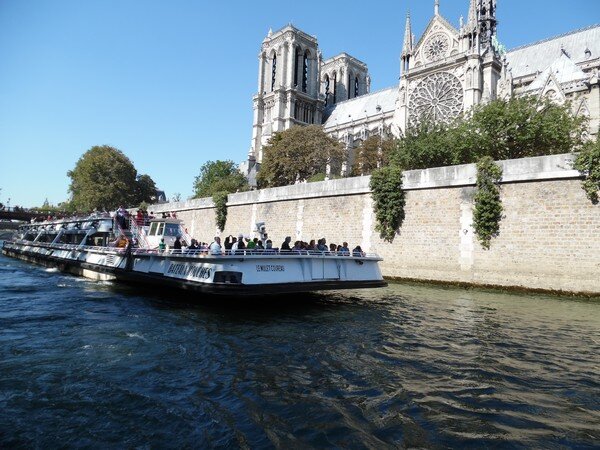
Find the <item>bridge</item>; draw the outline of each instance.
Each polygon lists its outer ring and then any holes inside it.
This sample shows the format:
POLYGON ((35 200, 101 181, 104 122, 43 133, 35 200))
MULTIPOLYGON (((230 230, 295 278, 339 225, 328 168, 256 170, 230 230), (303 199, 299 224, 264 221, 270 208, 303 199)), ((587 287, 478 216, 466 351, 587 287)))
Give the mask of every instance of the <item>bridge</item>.
POLYGON ((56 215, 57 212, 40 211, 34 210, 29 210, 24 208, 14 207, 3 207, 0 211, 0 221, 9 221, 13 220, 30 222, 32 219, 36 219, 45 218, 49 215, 56 215))

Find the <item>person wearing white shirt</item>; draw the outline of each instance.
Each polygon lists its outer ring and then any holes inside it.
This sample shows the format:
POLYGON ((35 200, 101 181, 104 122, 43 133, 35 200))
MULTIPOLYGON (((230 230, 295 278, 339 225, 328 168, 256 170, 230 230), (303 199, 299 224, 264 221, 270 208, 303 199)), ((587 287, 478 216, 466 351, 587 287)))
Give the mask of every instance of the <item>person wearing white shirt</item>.
POLYGON ((221 255, 222 253, 222 249, 220 243, 221 241, 219 236, 215 237, 213 242, 209 245, 209 250, 212 255, 221 255))

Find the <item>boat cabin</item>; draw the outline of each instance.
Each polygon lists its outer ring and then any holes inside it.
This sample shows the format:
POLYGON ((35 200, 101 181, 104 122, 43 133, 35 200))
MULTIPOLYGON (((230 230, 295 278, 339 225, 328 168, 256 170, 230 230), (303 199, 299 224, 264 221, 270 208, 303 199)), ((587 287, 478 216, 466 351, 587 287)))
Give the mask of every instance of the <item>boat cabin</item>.
POLYGON ((35 223, 19 226, 18 235, 20 239, 27 241, 43 243, 64 244, 69 244, 93 246, 107 246, 110 240, 113 230, 112 218, 75 218, 71 219, 63 219, 50 222, 35 223))
POLYGON ((149 248, 157 248, 163 238, 166 246, 173 247, 176 237, 179 236, 183 245, 188 245, 185 241, 185 234, 182 228, 182 223, 180 220, 172 218, 156 218, 150 220, 147 230, 146 240, 149 248))

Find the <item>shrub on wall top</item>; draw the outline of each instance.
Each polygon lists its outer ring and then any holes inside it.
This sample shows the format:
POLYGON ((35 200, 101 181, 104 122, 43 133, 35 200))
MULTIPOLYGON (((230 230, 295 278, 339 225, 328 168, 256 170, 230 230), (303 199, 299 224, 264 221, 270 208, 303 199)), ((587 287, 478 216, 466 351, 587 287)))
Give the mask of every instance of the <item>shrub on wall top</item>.
POLYGON ((405 194, 402 188, 402 170, 396 166, 388 166, 374 171, 371 176, 370 185, 374 202, 374 209, 376 217, 376 230, 380 233, 380 237, 388 242, 392 242, 405 217, 404 209, 405 203, 405 194))
POLYGON ((574 163, 574 167, 584 175, 584 179, 582 183, 582 187, 586 193, 587 196, 593 204, 599 204, 600 178, 600 137, 598 137, 595 143, 590 143, 584 147, 577 157, 574 163))

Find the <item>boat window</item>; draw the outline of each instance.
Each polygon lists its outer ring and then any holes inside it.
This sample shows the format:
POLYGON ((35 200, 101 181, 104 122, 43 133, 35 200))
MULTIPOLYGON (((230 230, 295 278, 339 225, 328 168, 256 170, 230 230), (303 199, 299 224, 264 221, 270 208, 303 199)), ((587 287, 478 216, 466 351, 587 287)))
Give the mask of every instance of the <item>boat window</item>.
POLYGON ((164 228, 165 224, 161 222, 158 226, 158 230, 156 234, 160 236, 162 236, 164 231, 164 228))
POLYGON ((156 231, 158 223, 156 222, 152 222, 154 223, 151 223, 149 232, 149 236, 153 236, 156 235, 156 231))
POLYGON ((180 234, 179 231, 179 226, 180 225, 176 224, 167 223, 166 226, 165 233, 163 233, 167 236, 176 236, 180 234))

